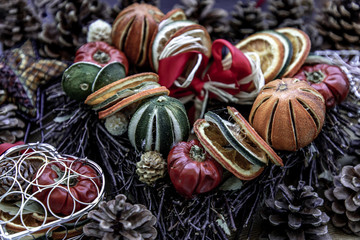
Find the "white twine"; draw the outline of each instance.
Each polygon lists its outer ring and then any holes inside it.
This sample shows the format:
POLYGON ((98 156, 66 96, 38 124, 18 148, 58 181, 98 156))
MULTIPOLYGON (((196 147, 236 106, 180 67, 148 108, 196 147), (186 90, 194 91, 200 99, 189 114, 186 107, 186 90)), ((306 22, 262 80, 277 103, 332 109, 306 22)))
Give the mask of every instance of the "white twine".
POLYGON ((14 182, 7 192, 0 197, 0 202, 3 202, 6 197, 12 194, 16 194, 21 195, 21 204, 15 215, 10 219, 6 221, 0 221, 0 236, 6 236, 10 238, 19 238, 29 235, 42 229, 52 229, 60 224, 67 222, 74 219, 78 221, 103 198, 105 186, 105 178, 102 169, 95 163, 87 159, 79 159, 70 155, 60 156, 51 145, 40 143, 31 143, 12 147, 0 156, 0 162, 8 161, 12 163, 10 170, 0 175, 0 180, 5 179, 10 179, 14 182), (47 209, 44 203, 43 203, 34 196, 39 192, 51 189, 46 200, 49 206, 49 198, 55 188, 60 188, 69 193, 73 200, 73 212, 68 216, 59 216, 53 213, 51 209, 47 209), (70 190, 70 179, 75 176, 88 179, 95 186, 98 196, 90 203, 83 202, 75 197, 70 190), (64 168, 65 173, 61 179, 50 185, 42 185, 38 184, 38 178, 43 172, 46 166, 55 162, 60 162, 64 168), (27 205, 32 203, 34 200, 44 211, 44 220, 38 227, 31 227, 26 225, 24 212, 27 205), (27 160, 30 164, 36 156, 42 157, 43 161, 34 178, 28 179, 20 173, 20 166, 27 160), (80 161, 90 166, 99 174, 96 176, 89 176, 78 173, 73 168, 73 164, 80 161), (19 216, 21 224, 26 230, 15 233, 9 233, 6 229, 6 224, 15 220, 19 216), (75 212, 76 203, 87 205, 82 210, 75 212), (18 178, 19 176, 28 184, 24 190, 18 178), (99 178, 101 185, 100 187, 95 183, 95 178, 99 178), (38 191, 32 192, 34 186, 39 187, 38 191), (48 216, 54 217, 54 220, 49 222, 48 216), (15 185, 19 186, 19 190, 14 191, 15 185), (16 170, 14 176, 11 176, 12 170, 16 170), (65 186, 59 185, 66 182, 65 186), (70 162, 69 166, 64 162, 70 162))
MULTIPOLYGON (((233 95, 223 89, 236 89, 235 83, 231 84, 226 84, 224 83, 211 81, 209 77, 209 81, 204 84, 202 93, 204 97, 202 101, 198 98, 195 99, 195 106, 197 113, 200 112, 196 118, 201 118, 204 116, 207 105, 209 98, 209 93, 212 93, 216 95, 220 101, 227 102, 225 103, 231 102, 239 104, 252 104, 254 100, 263 86, 265 82, 263 74, 260 67, 260 60, 259 56, 255 53, 246 53, 245 55, 248 59, 251 65, 252 73, 244 78, 238 81, 239 84, 246 84, 252 82, 254 83, 255 89, 251 92, 246 92, 242 91, 235 95, 233 95), (254 57, 255 61, 251 58, 254 57)), ((232 63, 226 62, 225 66, 232 63)))
POLYGON ((260 58, 258 54, 254 52, 248 52, 250 53, 245 53, 245 54, 249 61, 251 65, 252 69, 252 73, 238 82, 241 84, 246 84, 252 81, 254 83, 255 89, 251 92, 245 92, 243 91, 235 95, 235 96, 238 101, 234 103, 248 105, 253 103, 253 102, 257 96, 260 90, 264 85, 265 81, 263 73, 261 69, 261 65, 260 58), (256 61, 254 61, 252 57, 254 57, 256 61))

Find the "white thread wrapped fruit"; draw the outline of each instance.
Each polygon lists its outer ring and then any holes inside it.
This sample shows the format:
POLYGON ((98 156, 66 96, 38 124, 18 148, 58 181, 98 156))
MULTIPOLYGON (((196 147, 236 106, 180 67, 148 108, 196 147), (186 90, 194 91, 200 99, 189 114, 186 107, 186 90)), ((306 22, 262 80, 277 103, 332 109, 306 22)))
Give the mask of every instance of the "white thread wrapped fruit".
POLYGON ((177 99, 164 95, 155 97, 143 103, 136 111, 131 118, 128 129, 128 134, 131 144, 139 151, 159 151, 165 158, 175 143, 182 141, 186 141, 189 135, 190 130, 190 126, 186 111, 182 103, 177 99))

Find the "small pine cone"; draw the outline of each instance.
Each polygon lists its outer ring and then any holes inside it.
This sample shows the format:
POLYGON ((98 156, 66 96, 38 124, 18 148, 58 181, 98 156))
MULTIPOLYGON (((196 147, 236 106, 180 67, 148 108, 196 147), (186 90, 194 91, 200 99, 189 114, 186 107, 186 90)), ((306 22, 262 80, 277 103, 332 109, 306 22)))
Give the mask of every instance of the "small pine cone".
POLYGON ((339 175, 334 177, 333 183, 334 185, 333 187, 325 191, 325 197, 329 202, 330 208, 334 215, 331 217, 333 225, 337 227, 342 228, 346 232, 355 234, 360 237, 360 164, 355 166, 344 166, 341 171, 339 175))
POLYGON ((314 1, 312 0, 270 0, 269 3, 268 10, 269 8, 271 28, 276 28, 280 25, 287 19, 292 19, 294 20, 302 18, 306 15, 311 13, 312 10, 314 5, 314 1))
POLYGON ((212 39, 220 38, 224 38, 227 33, 229 29, 226 18, 227 18, 228 14, 226 10, 218 8, 213 9, 216 0, 181 0, 181 5, 176 5, 173 7, 183 9, 188 20, 196 22, 206 28, 212 39))
POLYGON ((21 140, 24 136, 25 123, 17 116, 16 111, 19 108, 13 104, 5 104, 0 106, 0 143, 14 143, 17 141, 21 140))
POLYGON ((157 232, 154 226, 156 223, 156 218, 145 206, 138 204, 134 205, 126 202, 126 196, 122 194, 118 194, 115 199, 107 202, 103 201, 99 204, 99 208, 97 210, 93 210, 88 213, 88 217, 94 221, 85 225, 83 229, 85 235, 87 236, 94 237, 105 240, 139 240, 137 239, 151 240, 156 238, 157 232))
POLYGON ((36 170, 32 164, 28 161, 24 160, 17 163, 15 159, 10 160, 6 159, 0 162, 0 195, 2 196, 6 193, 5 201, 17 201, 22 199, 22 194, 18 193, 10 193, 17 191, 24 191, 28 185, 30 181, 36 170), (14 182, 14 180, 15 179, 18 181, 14 182), (15 163, 18 164, 16 167, 15 163))
POLYGON ((316 19, 319 30, 320 33, 329 44, 331 49, 355 49, 360 50, 360 4, 358 1, 346 0, 336 0, 327 2, 316 19))
POLYGON ((328 234, 327 223, 330 219, 326 214, 319 209, 323 204, 323 199, 318 196, 311 186, 306 186, 304 181, 300 181, 297 188, 292 185, 288 187, 282 184, 279 187, 283 196, 278 199, 268 199, 264 201, 267 207, 261 214, 264 220, 270 222, 272 226, 269 234, 268 235, 269 239, 299 239, 297 240, 306 239, 331 239, 330 235, 328 234))
POLYGON ((166 171, 166 163, 162 156, 159 152, 153 151, 149 151, 142 154, 141 159, 136 165, 137 167, 136 172, 139 176, 139 180, 149 185, 151 185, 158 179, 163 177, 166 171))
POLYGON ((233 38, 239 40, 243 39, 243 38, 256 32, 268 29, 268 24, 266 20, 266 16, 265 12, 263 12, 261 8, 256 7, 256 1, 244 2, 240 0, 236 4, 232 13, 231 12, 232 17, 230 21, 230 33, 233 38))

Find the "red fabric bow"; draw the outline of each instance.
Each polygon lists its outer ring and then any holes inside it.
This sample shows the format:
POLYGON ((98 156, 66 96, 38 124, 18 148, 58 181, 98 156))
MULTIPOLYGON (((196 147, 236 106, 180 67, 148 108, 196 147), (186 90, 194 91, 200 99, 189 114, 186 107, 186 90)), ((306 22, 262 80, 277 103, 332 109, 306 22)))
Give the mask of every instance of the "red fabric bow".
MULTIPOLYGON (((242 91, 246 90, 249 84, 244 85, 240 85, 238 81, 251 74, 252 70, 251 65, 247 57, 238 49, 226 40, 218 39, 213 42, 212 49, 213 61, 207 71, 206 70, 209 62, 209 58, 200 52, 192 51, 179 54, 159 60, 159 68, 158 72, 160 84, 167 87, 170 91, 170 96, 177 98, 182 98, 190 95, 194 95, 202 101, 204 97, 204 85, 208 82, 220 83, 216 87, 234 95, 242 91), (183 73, 194 67, 195 63, 200 59, 197 58, 201 58, 200 64, 189 86, 183 87, 178 87, 175 83, 175 81, 185 74, 183 73), (229 66, 225 69, 222 56, 222 50, 224 46, 228 48, 230 52, 232 60, 230 59, 229 66), (230 87, 226 87, 227 84, 230 87), (190 64, 194 66, 189 66, 190 64)), ((209 91, 209 98, 214 98, 219 97, 216 93, 209 91)))

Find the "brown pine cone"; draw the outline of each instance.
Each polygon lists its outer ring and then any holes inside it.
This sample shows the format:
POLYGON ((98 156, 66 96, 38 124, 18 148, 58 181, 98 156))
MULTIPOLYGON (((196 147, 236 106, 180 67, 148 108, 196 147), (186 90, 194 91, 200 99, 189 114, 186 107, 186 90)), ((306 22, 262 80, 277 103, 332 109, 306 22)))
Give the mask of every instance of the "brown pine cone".
POLYGON ((116 4, 112 7, 111 12, 112 19, 115 19, 116 17, 120 12, 120 11, 134 3, 144 3, 152 5, 158 8, 160 8, 160 0, 118 0, 116 4))
POLYGON ((323 38, 320 34, 318 29, 311 23, 306 23, 302 18, 296 19, 292 19, 288 18, 290 19, 286 19, 278 26, 279 28, 284 27, 291 27, 299 29, 303 31, 309 36, 311 43, 311 50, 314 51, 322 47, 323 43, 323 38))
POLYGON ((0 106, 0 143, 14 143, 20 140, 24 137, 25 123, 17 116, 16 111, 18 109, 16 105, 12 104, 5 104, 0 106))
POLYGON ((335 0, 333 1, 328 1, 322 9, 320 14, 317 18, 318 28, 320 33, 326 41, 328 45, 324 45, 324 48, 339 49, 355 49, 360 50, 360 4, 358 1, 346 0, 335 0))
POLYGON ((110 9, 108 5, 100 0, 65 0, 56 5, 51 4, 49 7, 52 15, 53 15, 53 20, 43 25, 42 31, 38 36, 39 41, 43 44, 42 48, 39 50, 41 55, 45 57, 57 58, 65 60, 72 60, 77 49, 86 42, 88 27, 92 22, 98 19, 102 19, 106 21, 110 21, 110 9))
POLYGON ((328 234, 327 223, 330 219, 326 214, 319 209, 323 204, 323 199, 319 197, 312 187, 305 185, 305 182, 300 181, 297 187, 291 186, 288 187, 282 184, 279 187, 282 194, 282 197, 275 199, 269 199, 265 200, 266 208, 261 214, 264 219, 272 225, 268 234, 268 239, 299 239, 297 240, 305 239, 331 239, 330 235, 328 234))
POLYGON ((360 164, 359 164, 355 166, 344 166, 341 171, 339 175, 334 177, 333 183, 333 187, 325 191, 325 196, 329 202, 330 208, 333 213, 331 219, 334 226, 341 228, 346 232, 355 234, 360 237, 360 164))
POLYGON ((18 161, 15 159, 6 159, 0 162, 0 195, 2 196, 6 193, 5 201, 17 201, 22 199, 22 193, 10 193, 12 192, 21 191, 23 192, 26 188, 31 180, 32 177, 36 170, 29 161, 18 161))
POLYGON ((154 151, 150 151, 143 154, 142 153, 141 159, 136 165, 137 167, 136 172, 139 176, 139 180, 149 185, 151 185, 158 179, 164 177, 166 170, 166 163, 162 156, 159 152, 154 151))
POLYGON ((27 4, 27 0, 0 0, 0 41, 3 42, 4 46, 8 48, 12 47, 16 44, 24 40, 24 39, 36 37, 36 36, 41 30, 41 21, 27 4))
POLYGON ((313 9, 314 4, 314 0, 270 0, 269 3, 268 9, 270 13, 270 20, 271 28, 276 28, 280 26, 285 20, 290 19, 294 20, 302 18, 311 13, 313 9))
POLYGON ((103 201, 99 204, 99 208, 97 210, 93 210, 88 213, 88 218, 93 220, 92 222, 85 225, 83 229, 85 235, 87 236, 94 237, 105 240, 139 240, 137 239, 151 240, 155 239, 157 235, 157 231, 154 226, 156 223, 156 218, 144 205, 136 204, 134 205, 126 202, 126 196, 122 194, 118 194, 115 199, 107 202, 103 201))
POLYGON ((217 8, 214 9, 215 0, 181 0, 181 4, 173 6, 176 8, 180 8, 184 10, 187 19, 198 23, 206 28, 212 39, 223 38, 225 37, 229 29, 229 27, 226 19, 228 15, 227 11, 223 9, 217 8))
POLYGON ((266 19, 266 13, 262 11, 262 9, 256 6, 256 1, 244 2, 240 0, 236 4, 232 13, 231 12, 232 17, 230 21, 230 33, 233 39, 240 40, 247 36, 259 31, 265 30, 269 28, 266 19))

